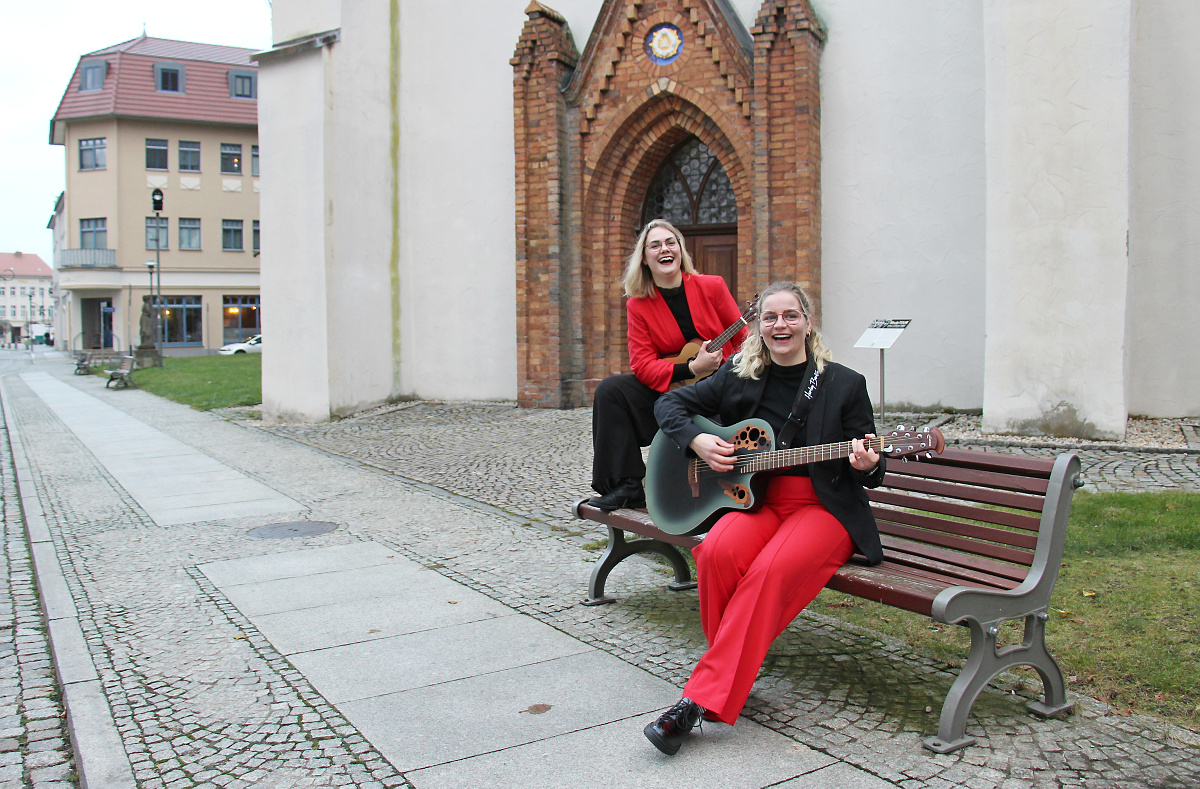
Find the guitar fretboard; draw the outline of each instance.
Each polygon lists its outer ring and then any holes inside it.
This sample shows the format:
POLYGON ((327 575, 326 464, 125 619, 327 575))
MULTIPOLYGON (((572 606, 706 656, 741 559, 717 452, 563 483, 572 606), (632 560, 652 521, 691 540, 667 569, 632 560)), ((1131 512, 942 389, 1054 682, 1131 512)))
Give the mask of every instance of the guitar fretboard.
POLYGON ((746 318, 743 316, 733 323, 723 332, 705 345, 706 351, 711 352, 721 348, 743 327, 748 325, 746 318))
MULTIPOLYGON (((762 452, 739 456, 732 472, 744 474, 808 464, 817 462, 851 457, 853 449, 853 441, 762 452)), ((884 444, 884 437, 863 438, 864 445, 869 449, 882 453, 884 444)), ((700 468, 706 468, 707 464, 701 460, 692 460, 700 468)))

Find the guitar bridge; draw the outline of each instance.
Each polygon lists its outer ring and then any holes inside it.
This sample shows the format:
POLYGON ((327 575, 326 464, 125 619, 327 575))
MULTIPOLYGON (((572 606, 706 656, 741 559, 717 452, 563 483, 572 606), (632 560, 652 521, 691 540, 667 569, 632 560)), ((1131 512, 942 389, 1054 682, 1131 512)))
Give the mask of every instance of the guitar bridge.
POLYGON ((698 498, 700 494, 699 485, 699 469, 701 460, 692 460, 688 466, 688 484, 693 498, 698 498))

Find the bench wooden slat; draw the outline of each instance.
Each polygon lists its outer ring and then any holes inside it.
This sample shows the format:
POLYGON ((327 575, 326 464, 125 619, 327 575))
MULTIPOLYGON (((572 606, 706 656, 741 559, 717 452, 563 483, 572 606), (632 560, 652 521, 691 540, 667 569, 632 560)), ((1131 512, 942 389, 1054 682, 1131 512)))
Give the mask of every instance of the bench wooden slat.
POLYGON ((1033 559, 1033 552, 1021 550, 1000 545, 988 544, 986 549, 977 541, 911 527, 884 519, 878 522, 880 535, 888 534, 976 556, 988 556, 1010 562, 1027 566, 1031 564, 1033 559))
POLYGON ((908 568, 919 575, 936 578, 963 585, 1000 589, 1010 589, 1018 585, 1027 576, 1027 568, 1001 562, 994 565, 973 563, 966 565, 955 559, 956 553, 947 560, 931 546, 919 545, 898 540, 889 547, 885 547, 885 562, 908 568), (914 547, 918 550, 908 550, 914 547))
POLYGON ((950 584, 920 579, 898 572, 893 568, 883 568, 882 564, 874 567, 852 564, 846 564, 838 570, 828 584, 828 588, 877 602, 884 603, 928 616, 931 612, 933 598, 950 584))
POLYGON ((1040 518, 1004 510, 988 509, 937 499, 911 495, 879 488, 867 491, 870 500, 874 503, 935 513, 952 517, 982 521, 997 525, 1037 532, 1040 527, 1040 518))
POLYGON ((1047 489, 1048 480, 1044 479, 977 469, 920 462, 898 463, 893 462, 888 464, 888 471, 897 475, 935 479, 991 488, 1044 495, 1047 489))
POLYGON ((976 502, 1040 513, 1044 502, 1044 497, 1006 491, 995 490, 932 480, 901 476, 889 472, 885 474, 884 485, 896 489, 976 502))
POLYGON ((937 465, 950 465, 991 470, 1001 470, 1014 473, 1050 478, 1054 465, 1054 459, 1039 458, 976 450, 959 449, 947 447, 941 454, 928 459, 923 459, 919 462, 937 465))
POLYGON ((882 520, 946 534, 952 534, 985 543, 979 550, 986 552, 990 552, 990 545, 997 544, 1031 550, 1036 547, 1037 535, 1022 531, 1013 531, 977 524, 967 523, 904 510, 879 507, 872 507, 877 520, 882 520))
POLYGON ((912 557, 926 557, 955 566, 964 567, 983 572, 990 576, 1007 578, 1020 582, 1028 575, 1028 565, 993 560, 984 557, 967 554, 931 545, 924 542, 914 542, 895 535, 881 534, 881 542, 884 548, 885 556, 893 556, 904 555, 912 557))

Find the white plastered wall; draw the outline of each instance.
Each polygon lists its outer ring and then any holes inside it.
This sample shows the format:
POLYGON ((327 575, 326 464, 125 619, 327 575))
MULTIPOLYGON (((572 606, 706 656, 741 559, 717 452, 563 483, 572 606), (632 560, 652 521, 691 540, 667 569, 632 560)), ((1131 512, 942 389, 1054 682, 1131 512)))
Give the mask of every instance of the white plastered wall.
POLYGON ((866 375, 873 402, 879 397, 879 351, 852 347, 873 319, 912 319, 911 325, 886 353, 886 398, 889 403, 978 409, 982 398, 985 185, 982 17, 979 5, 958 0, 934 0, 916 4, 877 0, 813 0, 814 9, 829 35, 821 60, 822 228, 822 331, 836 358, 866 375))
POLYGON ((1126 418, 1124 368, 1129 216, 1129 84, 1131 0, 986 0, 988 199, 987 248, 987 322, 984 405, 984 430, 1036 434, 1044 432, 1102 438, 1123 438, 1126 418))
POLYGON ((325 112, 326 52, 317 50, 259 67, 259 121, 262 181, 260 203, 263 243, 260 259, 263 333, 265 340, 262 377, 264 418, 275 420, 325 420, 330 416, 329 342, 326 281, 326 232, 324 210, 327 193, 323 163, 326 145, 325 112), (298 161, 310 166, 291 166, 298 161))
POLYGON ((1200 416, 1200 283, 1200 55, 1195 34, 1200 28, 1200 5, 1192 0, 1139 0, 1134 19, 1132 138, 1133 193, 1130 235, 1129 361, 1129 412, 1152 416, 1200 416))

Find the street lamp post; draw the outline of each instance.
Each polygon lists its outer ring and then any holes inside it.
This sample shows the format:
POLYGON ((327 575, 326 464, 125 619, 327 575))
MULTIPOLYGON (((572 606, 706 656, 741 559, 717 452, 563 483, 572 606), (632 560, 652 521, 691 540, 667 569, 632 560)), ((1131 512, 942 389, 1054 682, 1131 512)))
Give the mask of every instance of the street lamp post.
POLYGON ((162 367, 162 308, 161 285, 161 267, 160 252, 161 248, 160 227, 160 213, 163 209, 163 193, 161 189, 155 188, 152 193, 152 206, 155 216, 155 250, 156 254, 154 270, 157 280, 157 295, 154 299, 156 310, 155 341, 157 364, 162 367))

